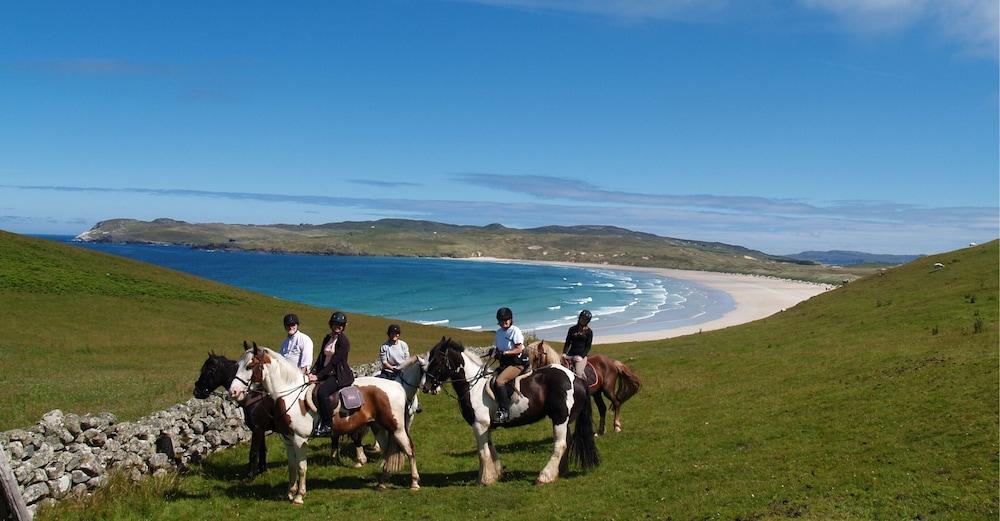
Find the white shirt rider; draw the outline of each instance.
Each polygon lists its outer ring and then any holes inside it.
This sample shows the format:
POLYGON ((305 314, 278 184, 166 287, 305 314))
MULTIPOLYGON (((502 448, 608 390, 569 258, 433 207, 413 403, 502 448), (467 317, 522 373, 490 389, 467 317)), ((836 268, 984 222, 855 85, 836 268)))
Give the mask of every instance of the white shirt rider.
POLYGON ((303 373, 307 373, 313 358, 313 343, 310 337, 298 330, 298 324, 291 324, 287 329, 288 335, 281 345, 280 353, 285 359, 299 367, 303 373))

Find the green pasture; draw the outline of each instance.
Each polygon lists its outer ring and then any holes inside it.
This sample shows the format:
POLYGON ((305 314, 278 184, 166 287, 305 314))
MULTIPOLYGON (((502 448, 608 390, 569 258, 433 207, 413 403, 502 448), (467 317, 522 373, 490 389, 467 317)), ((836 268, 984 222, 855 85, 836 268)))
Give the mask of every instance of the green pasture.
MULTIPOLYGON (((996 243, 926 258, 820 295, 767 319, 723 330, 660 341, 601 346, 600 351, 627 362, 643 379, 643 390, 624 406, 624 432, 598 439, 603 465, 585 474, 575 470, 550 486, 531 486, 552 448, 549 424, 494 433, 507 472, 502 482, 490 489, 476 485, 477 462, 472 435, 451 396, 426 396, 412 431, 423 488, 410 492, 406 474, 397 474, 389 491, 375 492, 377 462, 359 470, 329 463, 327 439, 312 443, 306 504, 296 509, 283 499, 286 482, 284 447, 276 436, 269 437, 269 472, 249 484, 239 482, 247 457, 246 445, 213 456, 184 476, 133 483, 119 481, 89 500, 64 502, 40 513, 39 519, 689 519, 996 519, 998 515, 998 389, 1000 385, 998 303, 1000 252, 996 243)), ((208 343, 234 344, 249 332, 276 343, 281 334, 277 321, 290 305, 299 310, 305 325, 324 322, 326 312, 237 291, 171 272, 101 256, 94 266, 113 266, 153 284, 174 282, 221 298, 243 298, 238 304, 146 296, 102 296, 96 293, 54 294, 9 289, 10 248, 0 248, 2 297, 15 296, 21 309, 16 320, 2 314, 0 341, 3 387, 19 404, 4 411, 3 426, 22 426, 52 407, 73 411, 109 409, 133 417, 186 397, 208 343), (41 322, 48 326, 41 340, 23 327, 41 322), (101 320, 118 298, 116 319, 101 320), (58 391, 37 391, 51 380, 58 391), (28 385, 23 374, 33 374, 39 381, 28 385), (32 402, 33 413, 18 411, 32 402)), ((351 323, 353 344, 370 328, 372 354, 385 321, 351 323)), ((429 328, 422 338, 413 327, 412 350, 429 348, 440 332, 429 328)), ((56 247, 4 235, 18 249, 56 247)), ((104 267, 82 278, 98 278, 104 267)))
MULTIPOLYGON (((286 312, 299 314, 302 330, 319 343, 326 332, 331 311, 248 292, 189 275, 135 261, 0 231, 0 387, 5 393, 5 407, 0 408, 0 431, 33 424, 54 407, 78 413, 112 411, 122 420, 133 419, 189 398, 200 368, 209 350, 234 358, 241 354, 243 339, 277 348, 285 336, 281 321, 286 312)), ((351 363, 375 361, 390 319, 361 316, 346 310, 349 317, 347 333, 352 342, 351 363)), ((426 345, 446 333, 476 345, 490 344, 492 335, 403 323, 404 339, 414 345, 426 345)))

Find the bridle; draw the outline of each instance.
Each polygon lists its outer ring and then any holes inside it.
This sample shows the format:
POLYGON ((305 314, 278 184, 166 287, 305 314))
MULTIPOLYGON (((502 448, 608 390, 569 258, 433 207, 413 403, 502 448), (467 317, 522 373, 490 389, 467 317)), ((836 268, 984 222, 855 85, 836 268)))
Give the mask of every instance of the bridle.
MULTIPOLYGON (((241 379, 238 379, 250 388, 251 384, 256 384, 258 387, 263 386, 263 364, 257 355, 254 355, 248 365, 252 370, 250 382, 248 383, 241 379)), ((286 414, 291 410, 298 401, 304 391, 311 383, 307 379, 303 384, 293 387, 278 393, 275 402, 279 399, 285 398, 293 393, 297 393, 294 400, 291 400, 291 404, 284 410, 286 414)), ((256 390, 256 392, 265 393, 265 391, 256 390)))
POLYGON ((425 376, 429 381, 433 387, 440 387, 445 390, 445 393, 451 396, 446 387, 442 385, 446 383, 466 383, 470 387, 462 394, 469 394, 473 386, 481 380, 487 378, 495 372, 489 369, 489 363, 484 363, 473 377, 469 378, 460 377, 456 375, 461 373, 464 368, 464 363, 452 367, 451 362, 451 358, 447 356, 447 352, 451 349, 446 347, 441 354, 445 358, 444 369, 448 376, 447 378, 443 378, 438 374, 432 374, 429 370, 425 371, 425 376))

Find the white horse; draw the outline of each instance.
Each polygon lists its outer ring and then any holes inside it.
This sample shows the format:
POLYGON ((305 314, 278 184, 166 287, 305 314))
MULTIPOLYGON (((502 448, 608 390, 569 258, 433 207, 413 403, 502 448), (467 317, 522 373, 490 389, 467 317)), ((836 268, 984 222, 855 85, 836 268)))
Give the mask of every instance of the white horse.
MULTIPOLYGON (((249 383, 260 382, 276 403, 275 431, 281 433, 287 450, 289 479, 288 498, 293 504, 302 504, 306 491, 306 473, 307 469, 306 446, 318 413, 307 396, 311 389, 308 379, 299 369, 271 349, 256 346, 240 357, 236 377, 230 387, 230 394, 237 399, 245 392, 249 383)), ((338 433, 349 433, 370 422, 376 428, 376 437, 384 448, 384 464, 377 488, 384 489, 390 472, 401 470, 405 456, 410 460, 411 489, 419 489, 419 479, 412 444, 407 430, 406 395, 402 385, 394 381, 373 377, 359 377, 354 382, 362 394, 363 406, 346 416, 340 414, 339 400, 333 412, 332 429, 338 433)))
POLYGON ((491 429, 498 427, 516 427, 533 423, 547 417, 552 420, 554 445, 552 455, 536 480, 536 484, 550 483, 567 470, 569 456, 580 462, 582 468, 588 469, 599 465, 600 459, 594 439, 591 407, 585 384, 566 368, 558 365, 543 366, 530 374, 515 379, 518 390, 512 397, 509 422, 498 425, 492 421, 497 402, 488 387, 489 373, 483 360, 450 339, 443 338, 429 353, 424 391, 436 394, 444 383, 451 382, 459 400, 459 406, 464 420, 472 427, 477 441, 480 464, 479 482, 484 485, 494 484, 502 475, 502 466, 491 438, 491 429), (576 422, 573 434, 569 435, 569 424, 572 420, 576 422))

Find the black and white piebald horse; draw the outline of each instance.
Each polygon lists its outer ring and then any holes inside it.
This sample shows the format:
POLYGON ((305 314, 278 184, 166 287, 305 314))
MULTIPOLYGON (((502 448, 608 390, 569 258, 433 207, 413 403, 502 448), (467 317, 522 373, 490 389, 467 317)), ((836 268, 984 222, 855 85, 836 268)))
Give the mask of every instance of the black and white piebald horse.
POLYGON ((536 484, 551 483, 568 470, 568 456, 578 461, 584 470, 599 465, 600 460, 593 433, 591 404, 584 383, 578 380, 570 370, 558 365, 544 367, 515 379, 515 391, 512 395, 509 421, 501 425, 493 423, 497 404, 492 391, 488 389, 491 372, 480 357, 465 350, 461 344, 442 337, 441 341, 430 351, 425 376, 424 391, 436 394, 444 383, 451 382, 458 397, 462 416, 473 429, 477 442, 480 461, 479 482, 484 485, 494 484, 502 476, 502 466, 491 438, 491 430, 497 427, 516 427, 533 423, 547 417, 552 420, 554 443, 552 455, 536 480, 536 484), (569 435, 569 423, 575 421, 576 425, 573 434, 569 435))

